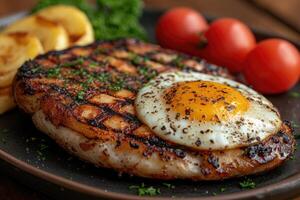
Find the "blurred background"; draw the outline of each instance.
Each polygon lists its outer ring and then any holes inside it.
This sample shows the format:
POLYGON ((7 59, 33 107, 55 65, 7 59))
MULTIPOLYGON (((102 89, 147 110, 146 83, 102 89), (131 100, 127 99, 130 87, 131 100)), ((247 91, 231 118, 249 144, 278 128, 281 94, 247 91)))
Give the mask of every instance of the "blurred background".
MULTIPOLYGON (((151 10, 155 9, 162 10, 177 6, 189 6, 200 11, 207 16, 214 17, 233 17, 241 20, 253 28, 262 31, 268 32, 276 35, 281 36, 296 42, 300 42, 300 20, 299 16, 300 0, 144 0, 145 8, 151 10)), ((13 180, 1 174, 0 170, 0 199, 6 199, 17 200, 22 199, 27 200, 44 199, 43 195, 38 194, 13 180)), ((34 6, 37 0, 0 0, 0 18, 11 15, 17 12, 29 10, 34 6)))
MULTIPOLYGON (((190 6, 200 11, 208 16, 219 17, 234 17, 243 21, 247 24, 256 29, 273 33, 295 41, 300 41, 300 23, 299 16, 300 0, 144 0, 146 9, 165 9, 179 5, 190 6)), ((23 10, 29 9, 34 6, 37 0, 0 0, 0 18, 23 10)))

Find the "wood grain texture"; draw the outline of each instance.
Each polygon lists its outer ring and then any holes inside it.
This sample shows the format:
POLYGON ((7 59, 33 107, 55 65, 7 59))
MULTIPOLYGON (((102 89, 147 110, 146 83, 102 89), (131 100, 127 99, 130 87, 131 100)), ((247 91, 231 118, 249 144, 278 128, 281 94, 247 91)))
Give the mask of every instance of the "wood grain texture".
MULTIPOLYGON (((186 0, 182 1, 174 0, 163 0, 165 1, 157 0, 145 0, 146 7, 153 9, 166 9, 171 7, 180 6, 190 6, 198 10, 203 13, 211 16, 220 17, 232 17, 237 18, 254 28, 265 31, 274 33, 288 38, 294 40, 300 40, 300 34, 290 28, 284 24, 274 19, 269 15, 262 11, 256 8, 250 3, 246 1, 236 0, 228 0, 224 1, 216 0, 186 0)), ((280 1, 285 3, 291 0, 284 1, 280 1)))
POLYGON ((0 17, 1 17, 12 14, 16 12, 23 11, 23 10, 27 10, 34 6, 37 1, 38 0, 0 0, 0 17))
POLYGON ((252 0, 250 1, 256 4, 258 8, 261 8, 266 11, 272 14, 272 15, 288 24, 299 33, 300 33, 300 20, 299 16, 300 2, 299 0, 287 0, 288 3, 282 3, 285 1, 279 0, 252 0))

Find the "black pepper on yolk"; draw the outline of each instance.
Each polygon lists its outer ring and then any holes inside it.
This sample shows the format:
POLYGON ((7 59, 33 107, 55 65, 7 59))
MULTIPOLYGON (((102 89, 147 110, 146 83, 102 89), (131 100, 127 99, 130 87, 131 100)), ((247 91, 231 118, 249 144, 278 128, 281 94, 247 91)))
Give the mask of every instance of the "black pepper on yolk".
POLYGON ((174 84, 173 86, 165 91, 164 96, 165 101, 171 111, 175 112, 177 118, 182 118, 191 120, 196 121, 206 121, 215 122, 226 121, 233 116, 241 114, 245 112, 249 108, 249 103, 247 99, 237 90, 229 86, 222 84, 214 82, 208 81, 191 81, 189 82, 182 82, 174 84))

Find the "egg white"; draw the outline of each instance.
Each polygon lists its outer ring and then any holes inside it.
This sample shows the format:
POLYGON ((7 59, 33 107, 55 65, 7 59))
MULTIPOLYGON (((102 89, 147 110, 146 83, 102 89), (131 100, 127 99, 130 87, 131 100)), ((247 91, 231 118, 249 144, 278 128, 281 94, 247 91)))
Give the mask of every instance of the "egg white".
POLYGON ((240 83, 220 77, 194 72, 172 72, 161 74, 152 80, 141 89, 138 93, 135 103, 137 114, 140 120, 151 128, 156 135, 168 141, 195 149, 204 150, 220 150, 246 146, 259 142, 278 132, 282 123, 279 113, 272 103, 264 97, 248 87, 240 83), (192 121, 188 119, 176 119, 176 113, 171 111, 167 111, 163 96, 166 89, 172 87, 173 84, 180 82, 193 81, 197 80, 217 82, 234 88, 240 92, 249 102, 249 106, 246 112, 236 115, 225 121, 215 122, 208 121, 204 122, 196 121, 192 121))

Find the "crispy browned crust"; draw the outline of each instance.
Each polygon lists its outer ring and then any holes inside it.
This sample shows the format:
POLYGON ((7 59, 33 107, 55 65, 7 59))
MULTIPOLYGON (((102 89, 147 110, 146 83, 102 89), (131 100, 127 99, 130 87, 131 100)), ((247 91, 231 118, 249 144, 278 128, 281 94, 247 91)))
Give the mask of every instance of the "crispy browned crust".
POLYGON ((114 145, 116 152, 124 151, 135 154, 140 154, 143 158, 141 162, 150 158, 153 154, 157 154, 162 162, 169 164, 175 160, 182 160, 183 165, 190 161, 187 157, 199 158, 200 162, 195 163, 201 173, 197 175, 191 173, 184 176, 168 172, 162 169, 160 173, 144 173, 139 169, 126 168, 126 164, 119 167, 107 164, 105 159, 95 164, 100 166, 109 167, 128 173, 141 176, 164 179, 185 178, 197 180, 215 180, 251 174, 269 170, 279 165, 293 153, 295 142, 289 122, 284 124, 278 133, 260 143, 248 147, 221 151, 197 151, 185 148, 158 138, 148 127, 140 122, 136 116, 133 104, 137 91, 151 78, 158 73, 177 70, 194 71, 231 78, 227 71, 222 68, 214 66, 200 60, 168 50, 163 49, 158 46, 131 39, 123 40, 104 42, 98 42, 85 47, 75 47, 64 51, 50 52, 24 64, 18 72, 14 85, 14 95, 18 106, 26 112, 32 114, 42 111, 48 120, 56 127, 66 127, 84 136, 88 140, 81 145, 83 151, 91 151, 94 142, 109 142, 114 145))

